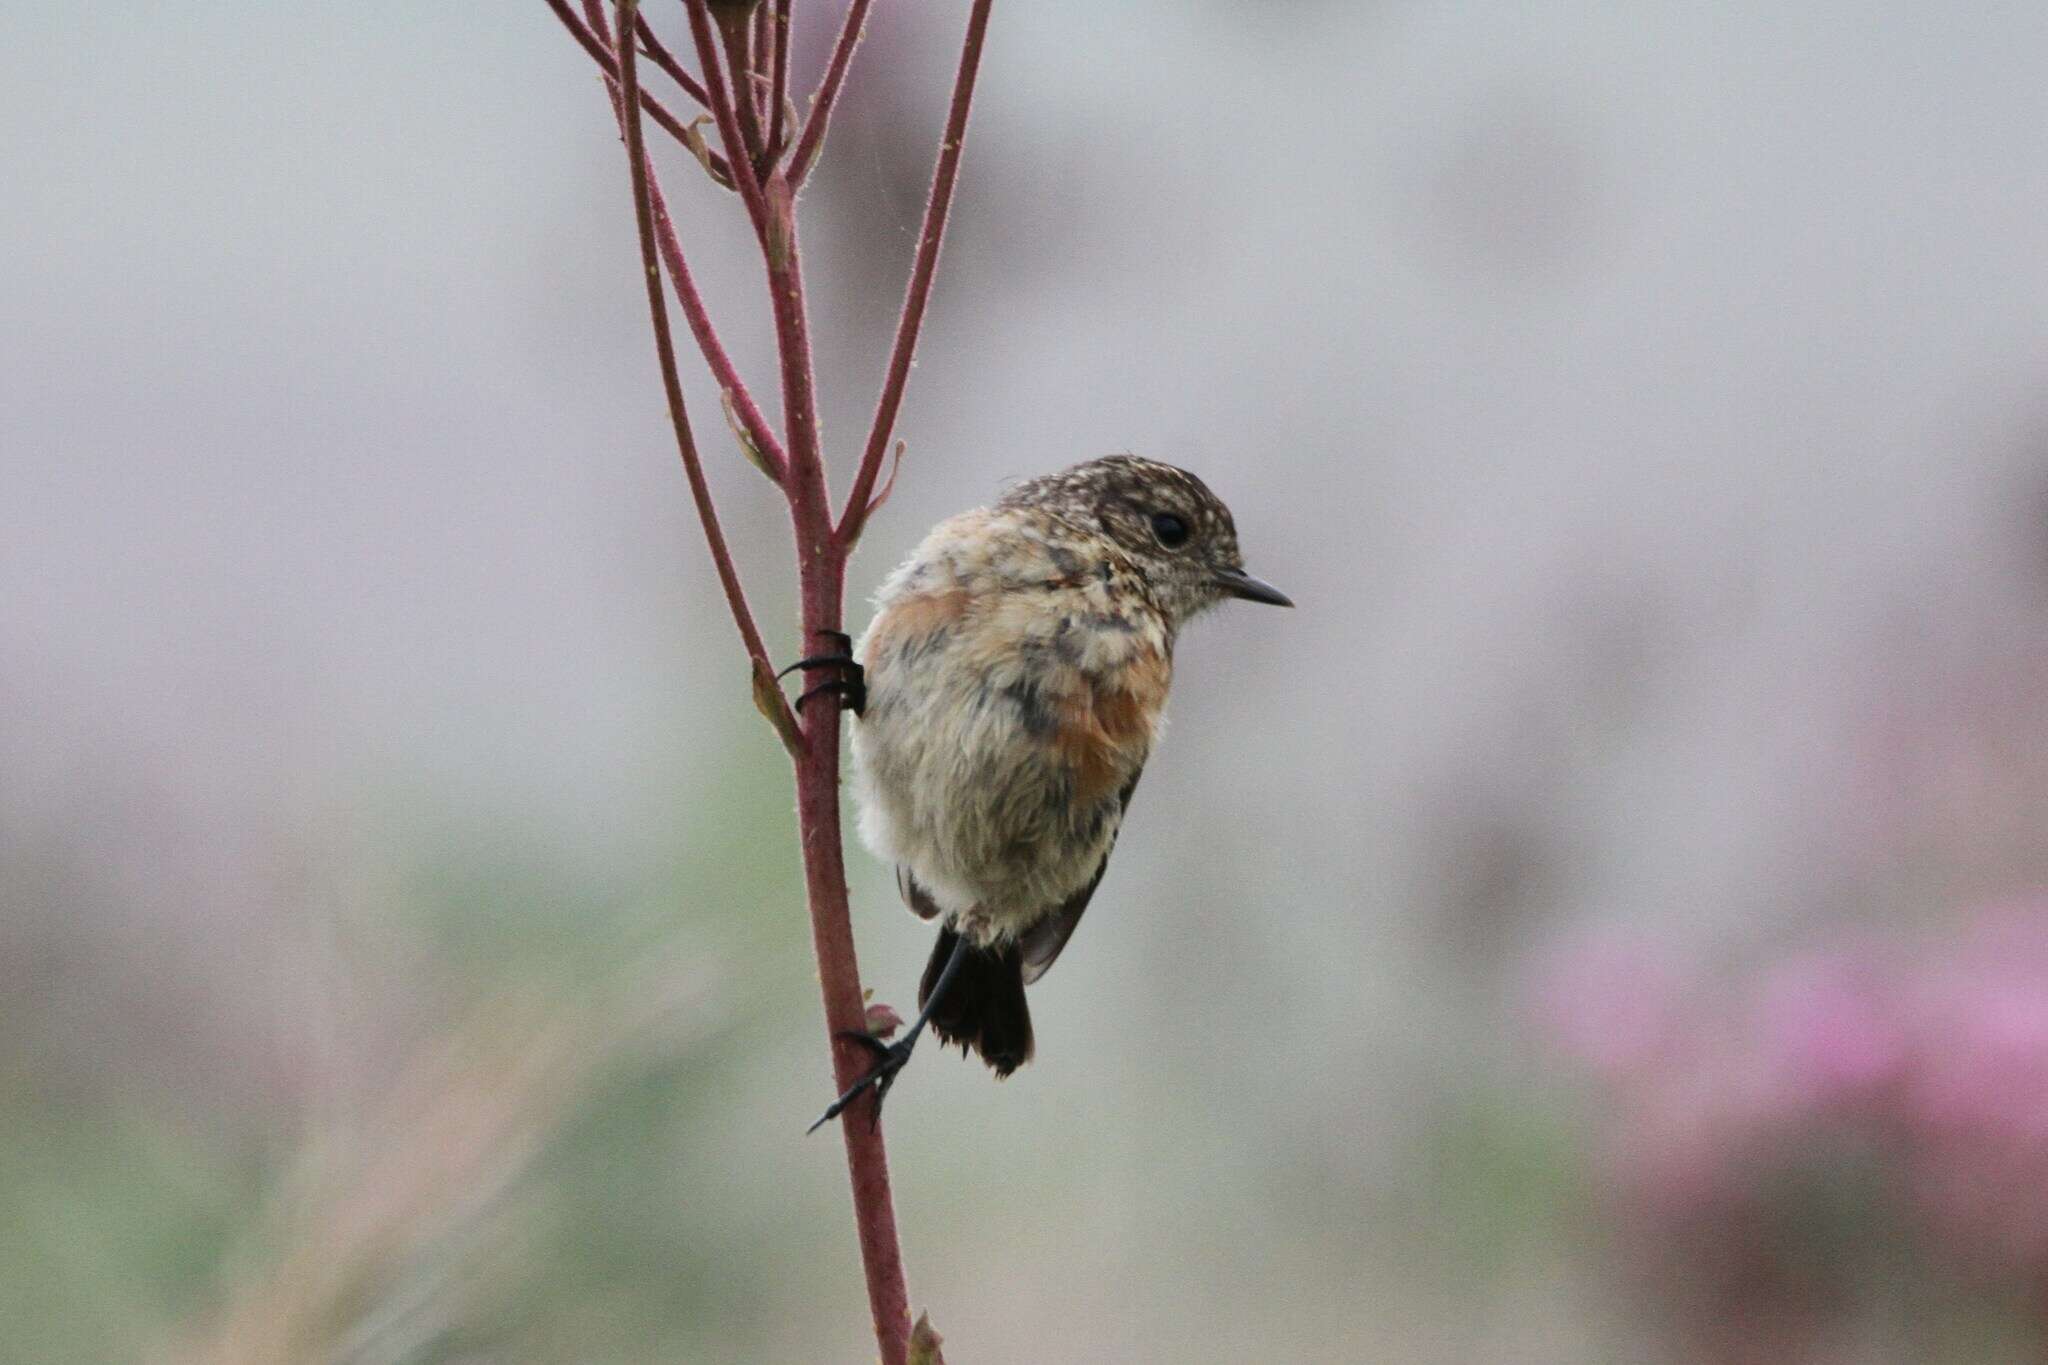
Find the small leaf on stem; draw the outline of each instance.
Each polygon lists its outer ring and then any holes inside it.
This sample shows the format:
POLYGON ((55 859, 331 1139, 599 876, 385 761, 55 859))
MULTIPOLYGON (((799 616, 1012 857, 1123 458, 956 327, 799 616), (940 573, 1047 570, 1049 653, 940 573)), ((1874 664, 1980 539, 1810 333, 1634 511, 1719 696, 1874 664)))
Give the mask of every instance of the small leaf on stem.
POLYGON ((928 1312, 921 1312, 914 1325, 909 1344, 909 1365, 945 1365, 941 1348, 943 1339, 930 1324, 928 1312))
POLYGON ((780 484, 780 480, 757 443, 741 421, 730 389, 721 388, 720 393, 722 407, 729 427, 748 461, 773 483, 780 484))
POLYGON ((885 1003, 869 1003, 865 1009, 865 1027, 870 1034, 881 1039, 889 1039, 902 1027, 904 1022, 900 1014, 891 1006, 885 1003))
POLYGON ((701 125, 714 122, 713 115, 701 114, 682 127, 680 136, 685 146, 715 182, 728 189, 733 188, 734 183, 729 173, 722 167, 714 165, 713 154, 701 131, 701 125))
POLYGON ((898 439, 895 444, 890 472, 881 489, 870 501, 864 514, 863 521, 886 503, 892 493, 907 446, 906 440, 898 439))
POLYGON ((856 518, 850 508, 840 533, 849 549, 857 543, 873 513, 881 508, 891 495, 907 446, 904 440, 898 439, 895 444, 889 475, 880 490, 872 496, 856 518))
POLYGON ((752 672, 752 694, 755 705, 776 731, 787 751, 795 758, 802 752, 803 739, 790 708, 773 675, 765 664, 755 659, 752 672))

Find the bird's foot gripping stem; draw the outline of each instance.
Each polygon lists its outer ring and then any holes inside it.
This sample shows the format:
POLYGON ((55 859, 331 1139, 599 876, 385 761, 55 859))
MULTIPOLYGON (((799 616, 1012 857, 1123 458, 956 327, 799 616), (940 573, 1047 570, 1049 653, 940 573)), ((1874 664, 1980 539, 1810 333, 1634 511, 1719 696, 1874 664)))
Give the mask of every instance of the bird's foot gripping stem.
POLYGON ((898 1074, 907 1063, 917 1041, 935 1013, 961 967, 973 950, 969 940, 957 938, 944 966, 929 990, 921 991, 923 1005, 917 1018, 901 1038, 891 1043, 874 1034, 862 1031, 839 1031, 836 1038, 862 1046, 877 1058, 874 1067, 847 1088, 807 1131, 811 1132, 842 1113, 864 1090, 874 1089, 874 1103, 870 1114, 871 1131, 878 1127, 883 1103, 898 1074))
POLYGON ((838 1116, 865 1091, 872 1089, 875 1095, 870 1117, 870 1131, 878 1128, 883 1103, 897 1076, 909 1060, 917 1038, 915 1031, 892 1044, 866 1032, 842 1031, 835 1036, 842 1040, 857 1044, 869 1050, 876 1058, 875 1065, 837 1098, 807 1131, 812 1132, 838 1116))
POLYGON ((858 716, 864 714, 867 696, 864 668, 853 658, 851 637, 840 631, 823 630, 815 632, 835 646, 833 651, 801 659, 776 674, 778 679, 794 671, 833 670, 838 674, 803 692, 796 701, 795 708, 800 712, 806 702, 819 695, 837 695, 840 706, 858 716))

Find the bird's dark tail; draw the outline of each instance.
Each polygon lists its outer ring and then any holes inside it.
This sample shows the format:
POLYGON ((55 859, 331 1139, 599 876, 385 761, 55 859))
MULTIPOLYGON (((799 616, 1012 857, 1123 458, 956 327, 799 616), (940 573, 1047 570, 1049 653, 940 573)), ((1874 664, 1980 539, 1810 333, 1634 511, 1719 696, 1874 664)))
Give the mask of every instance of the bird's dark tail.
MULTIPOLYGON (((1020 953, 1014 943, 984 949, 970 945, 932 1015, 929 1026, 940 1040, 979 1053, 998 1077, 1006 1077, 1033 1056, 1033 1033, 1025 994, 1020 953)), ((923 1009, 960 938, 950 927, 942 927, 918 990, 919 1007, 923 1009)))

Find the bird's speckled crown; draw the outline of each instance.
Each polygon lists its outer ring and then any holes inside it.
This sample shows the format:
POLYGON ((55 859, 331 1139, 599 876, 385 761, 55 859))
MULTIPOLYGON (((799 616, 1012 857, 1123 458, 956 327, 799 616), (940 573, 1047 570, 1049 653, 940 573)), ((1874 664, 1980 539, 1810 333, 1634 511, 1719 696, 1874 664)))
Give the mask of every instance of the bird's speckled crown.
POLYGON ((1202 548, 1204 559, 1237 567, 1241 562, 1233 519, 1228 509, 1196 475, 1175 466, 1126 454, 1104 457, 1017 484, 1000 497, 997 509, 1041 509, 1085 534, 1107 534, 1123 548, 1145 559, 1159 556, 1160 548, 1152 530, 1152 516, 1165 511, 1181 517, 1191 530, 1190 543, 1202 548))

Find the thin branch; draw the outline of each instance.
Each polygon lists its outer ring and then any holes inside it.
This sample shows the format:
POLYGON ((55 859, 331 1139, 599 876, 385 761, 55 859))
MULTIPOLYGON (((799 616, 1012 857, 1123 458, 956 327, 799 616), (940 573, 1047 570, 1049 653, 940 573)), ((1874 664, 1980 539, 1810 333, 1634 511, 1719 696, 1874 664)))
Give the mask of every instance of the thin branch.
POLYGON ((718 385, 728 393, 738 419, 756 446, 770 479, 781 485, 787 477, 788 456, 718 338, 690 271, 658 182, 650 180, 657 244, 689 326, 718 385))
MULTIPOLYGON (((662 192, 650 164, 648 177, 658 245, 689 325, 706 362, 737 418, 751 438, 757 465, 778 485, 786 478, 787 456, 719 339, 689 269, 662 192)), ((591 30, 608 44, 613 42, 600 0, 584 0, 585 16, 591 30)), ((685 144, 707 162, 712 154, 695 134, 694 120, 685 144)), ((617 84, 612 83, 613 107, 624 132, 623 106, 617 84)), ((652 38, 644 16, 635 12, 635 32, 652 38)))
POLYGON ((752 18, 752 47, 758 67, 759 77, 751 87, 757 116, 765 121, 768 115, 768 90, 767 73, 771 70, 774 47, 772 29, 773 21, 772 6, 757 2, 752 18))
POLYGON ((746 207, 757 234, 767 240, 769 216, 760 180, 755 171, 748 150, 748 144, 740 128, 731 90, 720 67, 717 42, 712 31, 712 22, 705 0, 684 0, 713 115, 718 125, 738 191, 746 207))
POLYGON ((785 113, 788 102, 789 52, 791 40, 791 0, 776 0, 770 26, 773 48, 772 79, 770 98, 769 154, 771 161, 784 150, 784 141, 788 131, 785 127, 785 113))
MULTIPOLYGON (((778 170, 769 174, 765 189, 768 218, 761 238, 783 376, 784 420, 791 468, 785 486, 796 544, 801 607, 807 641, 843 628, 846 554, 838 539, 819 446, 813 357, 807 322, 793 186, 778 170)), ((810 708, 796 765, 799 825, 819 982, 836 1083, 843 1092, 871 1065, 867 1053, 844 1040, 865 1025, 865 1008, 847 893, 839 804, 841 712, 835 707, 810 708)), ((871 1313, 882 1365, 908 1365, 910 1321, 908 1293, 893 1203, 885 1143, 878 1121, 840 1124, 871 1313)))
MULTIPOLYGON (((842 1040, 866 1020, 850 917, 840 822, 840 711, 823 705, 798 718, 777 686, 716 514, 686 413, 661 273, 665 264, 745 446, 768 427, 747 397, 713 331, 687 267, 646 149, 643 118, 654 116, 639 82, 638 42, 613 52, 603 0, 582 0, 587 17, 579 39, 606 67, 628 152, 641 257, 661 374, 680 453, 716 567, 752 664, 755 699, 792 753, 807 900, 836 1081, 845 1090, 869 1064, 865 1053, 842 1040)), ((864 464, 854 501, 836 526, 820 448, 813 360, 795 215, 796 176, 774 168, 781 148, 774 114, 782 112, 781 134, 797 137, 796 117, 787 100, 788 0, 776 0, 772 40, 756 41, 754 57, 728 33, 728 57, 722 60, 707 0, 684 0, 710 115, 724 144, 726 167, 755 227, 766 268, 782 382, 784 447, 776 453, 796 541, 799 596, 806 641, 842 629, 847 553, 866 515, 889 491, 870 496, 878 469, 864 464), (751 110, 763 158, 757 166, 742 119, 751 110), (766 138, 756 95, 769 92, 766 138), (749 68, 756 62, 769 72, 764 80, 749 68)), ((911 1318, 883 1136, 877 1124, 841 1124, 873 1325, 883 1365, 906 1365, 911 1356, 911 1318)), ((929 293, 991 0, 975 0, 951 114, 885 387, 878 429, 891 427, 929 293)), ((804 132, 803 170, 814 164, 870 0, 852 0, 848 21, 804 132)), ((620 34, 641 35, 637 0, 615 0, 620 34)), ((678 135, 701 150, 694 121, 678 135)), ((720 0, 720 18, 743 4, 720 0)), ((561 15, 570 0, 549 0, 561 15)))
MULTIPOLYGON (((651 172, 645 148, 634 45, 629 43, 619 49, 619 83, 622 95, 621 108, 645 282, 660 371, 680 455, 711 553, 730 608, 752 663, 759 698, 758 679, 773 672, 763 640, 756 625, 713 502, 687 416, 669 323, 656 245, 651 172)), ((618 0, 620 31, 628 31, 639 0, 618 0)))
POLYGON ((792 192, 785 178, 777 175, 770 182, 770 226, 762 244, 782 370, 784 421, 790 464, 789 494, 800 523, 800 535, 807 533, 811 542, 800 547, 810 558, 831 551, 835 539, 829 495, 825 483, 817 419, 813 358, 796 235, 792 192), (814 512, 815 525, 803 525, 814 512))
POLYGON ((974 0, 919 241, 899 324, 862 462, 841 515, 837 536, 849 547, 859 538, 872 504, 870 498, 894 429, 931 292, 950 204, 954 193, 978 68, 993 0, 974 0))
MULTIPOLYGON (((619 73, 608 30, 602 39, 574 13, 567 0, 547 0, 548 5, 571 34, 599 66, 609 88, 616 99, 619 73)), ((692 139, 688 125, 667 108, 657 97, 643 89, 640 94, 641 106, 663 129, 687 147, 692 139)), ((728 188, 732 187, 731 172, 725 158, 714 151, 709 153, 708 168, 714 180, 728 188)))
MULTIPOLYGON (((782 447, 719 340, 683 255, 663 193, 649 166, 649 180, 658 244, 688 323, 707 364, 751 438, 764 472, 779 485, 786 475, 788 461, 782 447)), ((590 29, 612 43, 601 0, 583 0, 590 29)), ((705 159, 714 156, 695 133, 695 119, 684 144, 705 159)), ((635 33, 653 37, 643 15, 635 14, 635 33)), ((614 110, 617 115, 622 107, 614 84, 614 110)))
POLYGON ((644 15, 637 15, 635 32, 647 56, 700 106, 709 109, 709 97, 702 84, 681 63, 660 38, 644 15))
POLYGON ((734 105, 749 157, 757 168, 765 168, 765 147, 759 109, 751 20, 742 12, 721 9, 716 16, 726 52, 728 73, 733 86, 734 105))
POLYGON ((822 143, 832 110, 843 86, 854 49, 858 45, 872 0, 852 0, 840 32, 788 168, 788 175, 793 185, 800 186, 806 177, 822 143))

